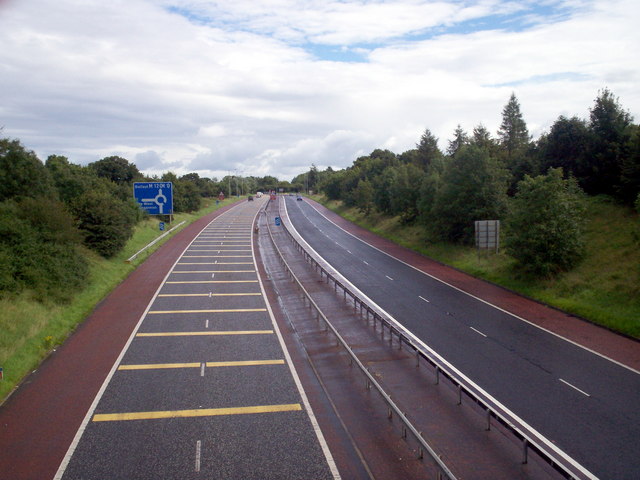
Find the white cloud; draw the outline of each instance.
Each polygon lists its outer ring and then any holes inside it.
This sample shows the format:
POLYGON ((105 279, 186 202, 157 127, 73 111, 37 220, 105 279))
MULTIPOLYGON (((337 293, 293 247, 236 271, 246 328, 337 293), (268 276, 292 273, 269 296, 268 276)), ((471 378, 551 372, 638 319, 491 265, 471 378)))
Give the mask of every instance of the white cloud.
POLYGON ((461 1, 286 1, 182 1, 122 0, 109 2, 24 0, 0 3, 0 125, 5 135, 19 138, 43 158, 52 153, 67 155, 72 162, 85 163, 113 154, 124 156, 154 175, 170 169, 179 174, 197 171, 202 175, 221 177, 232 171, 289 178, 307 169, 310 165, 342 167, 376 148, 388 148, 399 153, 414 146, 425 128, 431 128, 444 146, 458 123, 470 132, 480 122, 495 133, 511 90, 516 92, 531 133, 538 134, 561 114, 585 116, 600 88, 609 87, 633 115, 640 112, 638 48, 640 44, 640 7, 635 0, 461 1), (345 63, 318 56, 317 45, 360 56, 365 62, 345 63))

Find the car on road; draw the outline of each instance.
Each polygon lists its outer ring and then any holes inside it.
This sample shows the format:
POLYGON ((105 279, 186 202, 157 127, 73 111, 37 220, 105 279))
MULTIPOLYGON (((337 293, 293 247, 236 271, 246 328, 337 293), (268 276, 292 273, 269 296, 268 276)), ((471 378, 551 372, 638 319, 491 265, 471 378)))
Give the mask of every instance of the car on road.
POLYGON ((251 195, 248 196, 248 201, 253 201, 254 199, 255 198, 251 195))
POLYGON ((302 196, 298 195, 296 200, 298 201, 302 201, 302 196))

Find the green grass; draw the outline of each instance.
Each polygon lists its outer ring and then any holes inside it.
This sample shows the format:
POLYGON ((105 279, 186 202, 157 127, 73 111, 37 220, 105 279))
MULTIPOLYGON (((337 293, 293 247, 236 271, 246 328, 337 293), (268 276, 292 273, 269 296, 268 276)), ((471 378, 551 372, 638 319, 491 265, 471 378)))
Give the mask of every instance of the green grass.
POLYGON ((88 250, 84 252, 90 264, 90 279, 86 287, 76 295, 70 303, 65 305, 56 304, 50 301, 34 299, 29 291, 18 296, 0 299, 0 365, 4 371, 4 379, 0 381, 0 404, 26 374, 36 368, 55 346, 61 344, 83 319, 87 317, 98 303, 120 283, 155 250, 187 225, 220 207, 233 203, 237 199, 227 199, 216 206, 215 200, 206 199, 201 210, 192 214, 176 214, 170 226, 167 222, 166 231, 184 220, 184 225, 142 253, 130 264, 125 261, 160 235, 158 220, 151 217, 138 224, 131 239, 120 253, 108 260, 88 250))
POLYGON ((320 195, 313 198, 349 220, 386 238, 441 262, 452 266, 477 277, 482 278, 629 336, 640 338, 640 217, 629 208, 618 205, 606 197, 588 198, 586 242, 587 250, 585 259, 573 270, 549 279, 537 279, 521 275, 516 269, 514 260, 503 252, 496 254, 483 253, 479 256, 474 247, 429 242, 420 226, 402 226, 397 217, 392 218, 374 214, 365 217, 354 208, 346 208, 340 202, 328 201, 320 195))

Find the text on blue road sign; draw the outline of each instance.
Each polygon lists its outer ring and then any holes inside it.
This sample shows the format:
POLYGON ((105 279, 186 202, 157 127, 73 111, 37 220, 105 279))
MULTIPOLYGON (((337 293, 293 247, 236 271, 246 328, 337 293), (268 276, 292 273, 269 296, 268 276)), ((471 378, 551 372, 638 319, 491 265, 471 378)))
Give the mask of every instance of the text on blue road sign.
POLYGON ((134 185, 134 198, 141 208, 151 215, 173 214, 173 187, 172 182, 136 182, 134 185))

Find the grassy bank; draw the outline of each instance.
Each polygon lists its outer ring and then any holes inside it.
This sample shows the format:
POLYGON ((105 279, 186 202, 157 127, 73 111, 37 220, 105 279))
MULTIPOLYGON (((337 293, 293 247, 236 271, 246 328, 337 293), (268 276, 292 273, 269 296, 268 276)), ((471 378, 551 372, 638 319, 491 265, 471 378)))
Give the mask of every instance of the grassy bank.
POLYGON ((36 299, 28 292, 16 297, 0 299, 0 366, 4 371, 4 379, 0 381, 0 404, 26 374, 36 368, 43 358, 57 345, 61 344, 79 323, 90 314, 94 307, 156 249, 187 225, 201 217, 236 200, 226 200, 216 207, 215 200, 207 199, 201 210, 192 214, 178 214, 171 225, 167 224, 167 230, 181 222, 186 221, 184 225, 141 254, 129 265, 126 260, 160 235, 157 218, 150 218, 138 224, 131 239, 119 254, 107 260, 88 250, 84 252, 90 263, 90 279, 85 288, 75 296, 69 304, 61 305, 42 299, 36 299))
POLYGON ((640 247, 637 240, 640 230, 640 221, 637 214, 630 209, 616 204, 605 197, 589 198, 588 202, 586 239, 587 251, 585 259, 573 270, 551 279, 535 279, 524 277, 515 269, 513 259, 504 253, 479 255, 473 247, 428 242, 422 228, 418 226, 402 226, 398 219, 375 214, 363 215, 354 208, 346 208, 341 203, 328 201, 324 197, 314 196, 316 200, 351 221, 397 243, 478 277, 485 279, 624 334, 640 339, 640 247))

